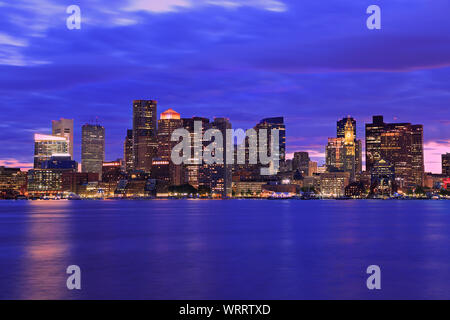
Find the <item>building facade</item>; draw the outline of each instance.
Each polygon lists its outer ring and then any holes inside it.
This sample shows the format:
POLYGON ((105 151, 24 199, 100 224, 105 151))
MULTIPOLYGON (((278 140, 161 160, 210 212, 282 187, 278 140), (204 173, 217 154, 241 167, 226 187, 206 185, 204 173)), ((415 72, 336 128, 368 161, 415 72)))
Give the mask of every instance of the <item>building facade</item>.
POLYGON ((124 154, 125 168, 126 172, 130 172, 135 169, 134 168, 135 160, 134 162, 133 143, 133 130, 129 129, 128 128, 126 137, 124 143, 124 154))
POLYGON ((36 134, 34 136, 35 147, 34 156, 34 168, 39 170, 42 166, 43 162, 50 159, 53 155, 60 154, 68 154, 68 143, 66 137, 59 137, 50 135, 36 134))
POLYGON ((373 123, 366 124, 366 170, 370 171, 378 161, 382 160, 386 161, 394 166, 397 185, 401 189, 409 189, 423 185, 424 173, 423 140, 423 125, 412 125, 409 123, 384 123, 383 116, 373 116, 373 123))
POLYGON ((82 126, 81 160, 82 158, 82 172, 89 173, 98 173, 100 178, 102 174, 102 167, 105 157, 105 130, 103 126, 96 124, 86 124, 82 126))
POLYGON ((134 170, 141 170, 150 174, 153 158, 157 157, 157 150, 158 146, 157 137, 157 101, 153 100, 133 100, 133 143, 134 165, 134 170))

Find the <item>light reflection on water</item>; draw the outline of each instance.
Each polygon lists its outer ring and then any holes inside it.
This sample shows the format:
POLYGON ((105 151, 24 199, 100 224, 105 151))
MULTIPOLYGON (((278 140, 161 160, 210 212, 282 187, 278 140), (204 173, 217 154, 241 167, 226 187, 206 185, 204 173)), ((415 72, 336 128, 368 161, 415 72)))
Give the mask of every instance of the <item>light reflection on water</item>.
POLYGON ((375 298, 450 299, 450 201, 263 201, 241 200, 218 201, 4 201, 0 202, 0 298, 37 299, 109 298, 166 299, 302 299, 375 298), (370 293, 365 286, 365 268, 371 264, 379 264, 382 269, 382 291, 370 293), (82 291, 67 291, 65 269, 73 263, 82 268, 82 291))

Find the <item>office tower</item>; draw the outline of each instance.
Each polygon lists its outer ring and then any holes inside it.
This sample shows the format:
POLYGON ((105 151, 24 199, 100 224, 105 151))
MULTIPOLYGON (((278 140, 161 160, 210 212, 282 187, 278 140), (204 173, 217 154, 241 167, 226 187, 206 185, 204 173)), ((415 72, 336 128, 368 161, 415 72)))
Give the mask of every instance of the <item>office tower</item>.
POLYGON ((74 120, 72 119, 66 119, 62 118, 59 120, 52 120, 52 135, 54 136, 65 137, 68 143, 68 152, 73 160, 74 154, 73 150, 74 144, 74 120))
POLYGON ((292 170, 297 171, 295 170, 299 170, 302 174, 304 176, 308 175, 309 171, 309 164, 310 160, 308 152, 295 152, 292 161, 292 170))
POLYGON ((343 170, 344 166, 344 146, 345 138, 328 138, 328 143, 326 147, 325 154, 327 171, 343 170))
POLYGON ((400 189, 405 189, 412 188, 423 185, 424 168, 423 149, 423 125, 412 125, 409 123, 391 123, 393 124, 384 123, 382 116, 374 116, 372 124, 366 124, 366 165, 367 171, 371 170, 377 162, 383 159, 394 166, 396 181, 400 189))
POLYGON ((171 160, 171 153, 173 148, 179 141, 171 141, 171 138, 173 131, 180 128, 184 125, 179 114, 171 108, 160 114, 160 120, 158 120, 158 149, 157 156, 158 161, 153 161, 152 164, 158 165, 158 171, 160 171, 167 167, 168 184, 173 185, 180 185, 184 182, 183 175, 183 165, 175 165, 171 160), (164 161, 167 161, 169 165, 165 165, 164 161))
POLYGON ((278 154, 280 163, 285 161, 286 143, 285 126, 283 117, 274 117, 272 118, 266 118, 261 120, 255 127, 256 132, 259 132, 260 129, 267 129, 267 135, 268 139, 267 144, 268 150, 270 150, 271 134, 272 129, 279 129, 279 154, 278 154))
MULTIPOLYGON (((203 163, 199 169, 199 186, 202 186, 210 188, 212 196, 226 198, 232 195, 232 164, 227 164, 226 161, 227 145, 225 141, 226 134, 226 130, 232 128, 231 124, 227 118, 215 118, 213 122, 209 123, 207 129, 216 129, 220 131, 224 139, 222 148, 216 148, 215 152, 223 154, 223 164, 207 164, 203 163)), ((211 142, 205 142, 205 146, 211 142)))
POLYGON ((172 109, 168 109, 160 115, 160 120, 158 120, 158 157, 165 160, 169 160, 171 156, 171 152, 173 147, 178 143, 177 141, 173 142, 171 140, 171 136, 174 130, 182 127, 183 125, 180 114, 172 109))
POLYGON ((94 173, 98 173, 100 179, 102 175, 102 167, 105 157, 105 130, 103 126, 96 124, 86 124, 82 126, 82 148, 81 152, 82 164, 82 172, 94 173))
POLYGON ((134 164, 133 143, 133 130, 129 129, 128 128, 126 137, 124 143, 124 154, 125 168, 126 172, 131 172, 134 168, 134 164))
POLYGON ((424 165, 423 139, 423 125, 411 125, 412 143, 411 147, 412 163, 412 170, 413 182, 415 186, 423 186, 424 180, 424 174, 425 170, 424 165))
POLYGON ((68 140, 64 137, 60 137, 49 135, 35 134, 34 137, 35 144, 34 161, 34 169, 40 169, 43 162, 50 159, 52 155, 59 154, 68 154, 68 140))
POLYGON ((199 187, 199 179, 200 169, 199 171, 201 165, 196 163, 201 155, 194 154, 194 141, 202 141, 202 137, 205 131, 209 126, 209 119, 200 117, 194 117, 192 118, 182 118, 182 124, 183 128, 190 132, 191 138, 191 150, 190 155, 191 163, 183 165, 183 177, 184 183, 187 183, 198 189, 199 187), (201 125, 201 132, 199 137, 199 133, 195 132, 194 127, 195 122, 199 122, 201 125))
POLYGON ((133 150, 135 165, 135 170, 141 170, 148 173, 151 171, 152 159, 157 156, 157 150, 158 146, 157 139, 157 101, 153 100, 133 100, 133 150))
POLYGON ((450 153, 445 153, 447 154, 442 154, 442 175, 447 176, 445 177, 450 177, 450 153))

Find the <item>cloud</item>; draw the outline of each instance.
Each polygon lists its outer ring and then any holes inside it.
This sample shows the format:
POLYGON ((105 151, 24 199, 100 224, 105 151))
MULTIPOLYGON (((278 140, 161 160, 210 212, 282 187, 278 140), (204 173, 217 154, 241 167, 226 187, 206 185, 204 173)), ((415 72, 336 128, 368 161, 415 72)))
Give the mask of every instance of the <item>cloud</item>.
POLYGON ((287 10, 287 6, 283 2, 275 0, 245 0, 247 1, 239 0, 131 0, 125 10, 128 11, 146 11, 154 13, 159 13, 174 12, 189 8, 191 9, 212 6, 216 6, 228 9, 236 9, 246 7, 251 7, 263 10, 278 12, 283 12, 287 10))
POLYGON ((9 167, 20 168, 23 170, 28 170, 33 168, 33 163, 22 162, 22 161, 16 159, 10 158, 4 160, 0 160, 0 166, 9 167))

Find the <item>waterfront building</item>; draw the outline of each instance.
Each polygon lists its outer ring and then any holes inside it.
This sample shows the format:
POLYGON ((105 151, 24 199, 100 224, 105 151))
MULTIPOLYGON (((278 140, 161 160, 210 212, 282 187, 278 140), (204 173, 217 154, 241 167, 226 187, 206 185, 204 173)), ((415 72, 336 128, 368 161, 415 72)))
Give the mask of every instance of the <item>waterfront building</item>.
POLYGON ((0 165, 0 198, 13 198, 18 195, 24 195, 26 188, 26 172, 22 172, 20 168, 8 168, 0 165))
POLYGON ((67 170, 56 169, 33 169, 28 171, 27 176, 27 191, 30 196, 55 196, 63 192, 62 183, 62 173, 67 170))
POLYGON ((365 196, 366 191, 363 183, 361 182, 355 182, 357 181, 350 183, 345 189, 345 195, 346 197, 357 198, 361 198, 365 196))
POLYGON ((105 128, 98 124, 86 124, 82 126, 82 148, 81 152, 82 166, 82 172, 87 172, 98 173, 100 178, 102 175, 102 167, 105 157, 105 128))
POLYGON ((234 196, 239 197, 258 197, 261 195, 262 191, 262 186, 266 184, 266 182, 258 181, 236 181, 238 182, 233 182, 233 192, 234 196))
POLYGON ((377 162, 383 159, 394 166, 397 185, 404 190, 423 185, 424 168, 423 147, 423 125, 412 125, 409 123, 384 123, 383 116, 373 116, 373 123, 366 124, 366 167, 369 172, 377 162))
POLYGON ((320 188, 322 196, 327 197, 341 197, 345 195, 345 188, 349 185, 350 181, 350 172, 328 172, 320 175, 320 188))
POLYGON ((55 136, 62 137, 66 138, 68 145, 68 152, 70 155, 72 160, 74 156, 74 120, 72 119, 66 119, 62 118, 59 120, 52 120, 52 135, 55 136))
POLYGON ((157 157, 158 142, 157 141, 157 101, 153 100, 133 100, 133 143, 134 165, 134 170, 141 170, 145 172, 150 173, 153 158, 157 157))
POLYGON ((78 172, 66 171, 62 173, 62 192, 74 193, 79 195, 86 191, 86 186, 90 183, 98 182, 99 178, 98 173, 86 173, 78 172))
POLYGON ((68 140, 64 137, 60 137, 51 135, 35 134, 34 137, 35 146, 34 157, 34 169, 40 169, 44 161, 48 160, 55 154, 68 154, 68 140))

